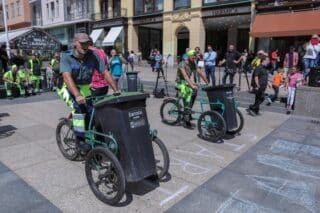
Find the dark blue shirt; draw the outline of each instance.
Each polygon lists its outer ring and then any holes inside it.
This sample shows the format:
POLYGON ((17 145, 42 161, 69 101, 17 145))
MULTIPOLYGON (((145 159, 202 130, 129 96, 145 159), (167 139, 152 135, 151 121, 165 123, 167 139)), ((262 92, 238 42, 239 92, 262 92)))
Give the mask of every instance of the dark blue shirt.
POLYGON ((67 72, 71 73, 72 77, 74 81, 77 85, 90 84, 92 80, 93 71, 96 69, 97 70, 102 74, 105 70, 105 65, 103 61, 94 52, 90 50, 88 50, 88 51, 82 59, 75 57, 75 52, 73 51, 67 51, 63 53, 62 53, 60 65, 60 72, 62 73, 67 72))

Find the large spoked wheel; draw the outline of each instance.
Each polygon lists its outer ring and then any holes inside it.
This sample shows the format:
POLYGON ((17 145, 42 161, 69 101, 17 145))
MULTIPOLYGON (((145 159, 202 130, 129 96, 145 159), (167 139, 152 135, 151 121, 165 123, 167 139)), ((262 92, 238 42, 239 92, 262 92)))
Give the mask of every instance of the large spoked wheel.
POLYGON ((69 119, 62 119, 58 124, 56 130, 56 138, 57 144, 61 152, 64 157, 70 160, 74 160, 78 157, 78 153, 76 141, 76 137, 73 130, 69 119))
POLYGON ((153 150, 155 158, 156 166, 156 171, 158 180, 159 179, 161 179, 168 173, 170 161, 169 155, 166 147, 162 141, 157 137, 154 137, 154 138, 152 141, 153 150))
POLYGON ((174 125, 178 124, 181 120, 182 119, 181 108, 182 108, 178 102, 177 104, 177 101, 173 99, 169 100, 165 100, 162 104, 160 109, 160 113, 161 117, 163 123, 170 125, 174 125))
POLYGON ((236 109, 236 116, 238 127, 232 130, 228 131, 227 132, 227 133, 232 134, 236 134, 240 132, 243 128, 244 124, 244 118, 240 110, 238 109, 236 109))
POLYGON ((125 192, 125 177, 124 172, 117 158, 107 149, 102 147, 98 147, 91 150, 88 154, 87 159, 85 163, 85 171, 87 180, 90 187, 96 197, 103 202, 110 205, 114 205, 118 203, 122 198, 125 192))
POLYGON ((215 141, 219 140, 225 135, 226 131, 226 125, 224 119, 218 112, 212 111, 207 111, 203 113, 199 116, 198 123, 198 127, 199 135, 202 139, 210 141, 215 141))

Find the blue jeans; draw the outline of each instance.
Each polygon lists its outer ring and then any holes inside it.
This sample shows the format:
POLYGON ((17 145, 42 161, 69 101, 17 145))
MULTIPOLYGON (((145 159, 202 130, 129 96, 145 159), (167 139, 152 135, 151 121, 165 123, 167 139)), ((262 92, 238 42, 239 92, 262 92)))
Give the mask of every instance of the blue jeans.
POLYGON ((210 77, 211 75, 212 85, 213 86, 215 86, 215 67, 214 65, 210 66, 205 65, 207 66, 205 66, 205 71, 208 82, 210 83, 210 77))
POLYGON ((316 62, 316 59, 311 59, 305 58, 303 59, 304 65, 304 71, 303 73, 305 80, 308 75, 309 75, 310 69, 314 67, 316 62))

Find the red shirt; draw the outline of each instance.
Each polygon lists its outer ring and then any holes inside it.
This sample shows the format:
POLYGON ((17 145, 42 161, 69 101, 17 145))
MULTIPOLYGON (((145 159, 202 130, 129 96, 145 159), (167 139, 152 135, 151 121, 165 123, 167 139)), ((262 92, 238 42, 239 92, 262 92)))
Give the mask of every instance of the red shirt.
MULTIPOLYGON (((108 84, 103 75, 104 74, 99 73, 98 70, 95 69, 93 73, 91 85, 92 88, 99 88, 108 86, 108 84)), ((104 51, 94 47, 89 47, 89 49, 90 49, 99 56, 100 59, 103 60, 107 68, 108 64, 107 57, 104 51)))

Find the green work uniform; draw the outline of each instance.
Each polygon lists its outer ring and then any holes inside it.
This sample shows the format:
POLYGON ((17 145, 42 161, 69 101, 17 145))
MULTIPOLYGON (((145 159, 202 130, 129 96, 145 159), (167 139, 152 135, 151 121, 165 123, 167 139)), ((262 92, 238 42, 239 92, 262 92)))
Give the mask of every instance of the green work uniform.
POLYGON ((41 79, 41 64, 39 60, 37 58, 34 62, 31 58, 28 63, 28 67, 31 71, 31 80, 33 83, 35 87, 35 92, 38 93, 42 91, 41 87, 40 89, 41 79))
POLYGON ((187 106, 191 101, 193 93, 193 89, 189 86, 187 82, 184 78, 182 73, 182 69, 184 69, 189 78, 190 78, 192 74, 196 71, 197 67, 197 65, 195 64, 187 64, 186 61, 181 61, 178 66, 177 74, 176 79, 176 87, 180 92, 184 102, 185 106, 187 106))
POLYGON ((11 97, 12 95, 12 91, 15 87, 19 89, 20 95, 24 96, 25 94, 25 90, 24 86, 22 82, 24 77, 26 77, 20 72, 19 74, 19 71, 15 73, 12 71, 15 67, 16 69, 16 65, 12 65, 12 67, 10 71, 8 71, 5 73, 3 78, 5 82, 4 83, 5 88, 7 96, 7 97, 11 97), (7 81, 11 81, 12 83, 7 82, 7 81))

